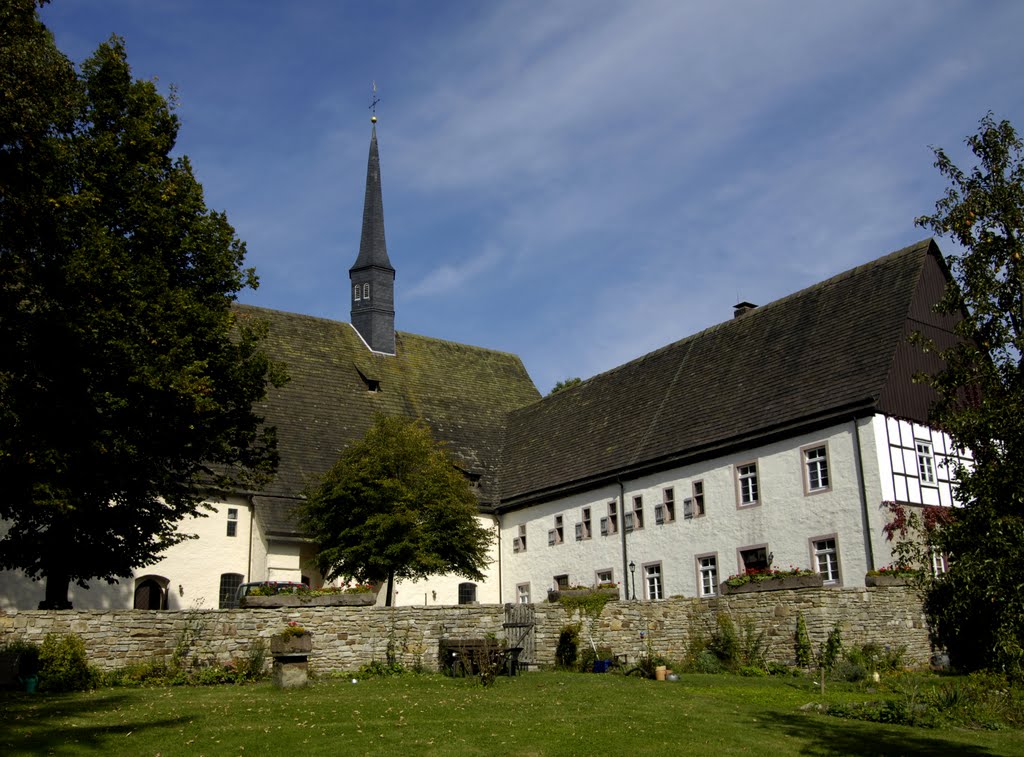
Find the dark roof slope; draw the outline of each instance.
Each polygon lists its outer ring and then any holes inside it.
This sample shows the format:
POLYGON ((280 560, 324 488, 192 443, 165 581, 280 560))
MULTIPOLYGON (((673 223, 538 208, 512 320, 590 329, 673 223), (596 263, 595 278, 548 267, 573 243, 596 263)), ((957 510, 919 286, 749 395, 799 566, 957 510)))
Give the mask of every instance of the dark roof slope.
POLYGON ((513 507, 625 475, 668 466, 800 426, 824 422, 874 408, 887 383, 898 345, 905 341, 907 320, 926 258, 941 258, 933 242, 925 240, 689 337, 510 414, 501 472, 502 507, 513 507))
POLYGON ((493 495, 495 471, 507 412, 537 400, 539 395, 518 356, 400 332, 396 334, 397 356, 372 354, 350 324, 289 313, 241 305, 236 307, 240 317, 256 317, 269 322, 268 351, 274 359, 285 362, 291 380, 285 387, 272 391, 262 411, 267 423, 277 428, 280 465, 273 483, 257 497, 257 515, 271 534, 295 534, 291 513, 295 498, 335 462, 344 446, 364 435, 376 413, 422 418, 430 425, 435 437, 448 443, 450 451, 462 469, 479 477, 481 500, 487 504, 493 495))

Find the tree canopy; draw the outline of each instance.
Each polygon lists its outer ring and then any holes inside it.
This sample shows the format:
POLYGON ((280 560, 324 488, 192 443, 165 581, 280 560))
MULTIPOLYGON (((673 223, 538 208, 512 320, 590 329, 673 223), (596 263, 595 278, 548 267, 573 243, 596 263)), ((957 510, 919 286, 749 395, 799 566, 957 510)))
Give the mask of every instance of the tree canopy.
POLYGON ((943 149, 935 149, 936 166, 951 184, 932 214, 919 217, 916 223, 953 238, 964 251, 949 260, 954 279, 938 308, 962 316, 957 326, 958 344, 941 353, 947 368, 930 381, 940 396, 933 410, 933 421, 950 435, 956 445, 971 452, 974 463, 956 470, 956 497, 963 506, 954 509, 948 521, 930 537, 934 547, 950 556, 949 570, 930 585, 925 603, 934 640, 946 648, 954 665, 962 669, 993 668, 1024 676, 1024 586, 1021 582, 1021 567, 1024 563, 1024 373, 1024 165, 1021 142, 1011 124, 987 114, 966 142, 978 163, 967 172, 957 167, 943 149))
POLYGON ((582 384, 582 379, 578 377, 569 377, 557 382, 550 391, 547 396, 553 395, 557 393, 576 386, 582 384))
POLYGON ((394 579, 418 579, 433 575, 453 573, 477 581, 483 580, 493 534, 477 521, 478 503, 466 477, 456 467, 443 445, 432 438, 429 428, 422 421, 378 416, 363 439, 347 447, 319 485, 309 491, 300 516, 300 523, 319 550, 315 561, 326 580, 338 578, 377 582, 388 581, 387 604, 392 605, 394 579))
POLYGON ((66 606, 70 580, 86 587, 88 579, 125 577, 185 537, 175 529, 183 517, 200 512, 201 487, 255 486, 272 474, 277 460, 273 433, 252 408, 284 374, 260 348, 265 326, 237 319, 231 306, 239 291, 258 284, 253 271, 242 268, 245 250, 224 214, 209 211, 187 158, 172 156, 179 124, 173 108, 152 82, 133 80, 122 39, 111 37, 78 70, 57 48, 30 0, 0 0, 0 289, 0 515, 9 527, 0 539, 0 566, 46 580, 46 606, 66 606))

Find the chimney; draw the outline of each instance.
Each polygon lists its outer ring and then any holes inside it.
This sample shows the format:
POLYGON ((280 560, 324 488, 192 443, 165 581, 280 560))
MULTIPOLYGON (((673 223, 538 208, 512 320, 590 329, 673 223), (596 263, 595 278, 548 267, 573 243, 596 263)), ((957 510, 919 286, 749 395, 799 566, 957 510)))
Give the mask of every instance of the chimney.
POLYGON ((750 311, 756 309, 757 305, 746 301, 742 301, 734 306, 734 318, 738 318, 750 311))

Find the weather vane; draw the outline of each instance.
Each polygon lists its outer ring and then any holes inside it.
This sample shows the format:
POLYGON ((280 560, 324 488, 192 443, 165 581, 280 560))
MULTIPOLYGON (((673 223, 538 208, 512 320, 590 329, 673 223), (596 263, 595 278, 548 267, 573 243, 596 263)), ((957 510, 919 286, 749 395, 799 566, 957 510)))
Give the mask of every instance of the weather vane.
POLYGON ((371 103, 369 107, 372 113, 371 118, 372 123, 377 123, 376 111, 376 107, 380 100, 377 96, 377 89, 375 79, 372 83, 372 92, 371 103))

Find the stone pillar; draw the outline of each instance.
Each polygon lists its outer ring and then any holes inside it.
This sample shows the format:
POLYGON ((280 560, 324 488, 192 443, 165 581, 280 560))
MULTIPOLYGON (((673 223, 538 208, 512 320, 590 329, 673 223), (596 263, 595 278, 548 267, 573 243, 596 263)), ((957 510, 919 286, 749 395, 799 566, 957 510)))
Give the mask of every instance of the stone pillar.
POLYGON ((312 648, 311 633, 306 632, 299 634, 281 634, 271 637, 271 652, 274 657, 272 679, 274 686, 281 688, 294 688, 303 687, 308 684, 308 655, 312 648))

